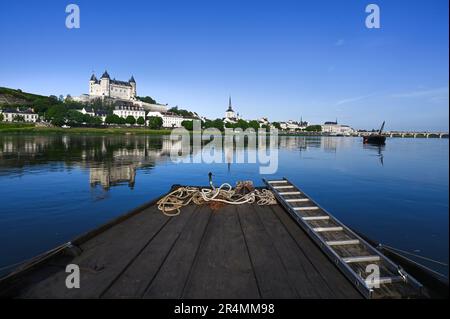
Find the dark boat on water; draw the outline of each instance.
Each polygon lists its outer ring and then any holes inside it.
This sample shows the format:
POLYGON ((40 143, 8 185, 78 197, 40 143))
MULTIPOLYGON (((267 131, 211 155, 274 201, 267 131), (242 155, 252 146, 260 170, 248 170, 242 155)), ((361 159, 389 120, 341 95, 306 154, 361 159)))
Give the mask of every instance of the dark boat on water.
POLYGON ((382 132, 384 128, 385 124, 385 122, 384 121, 379 131, 375 134, 370 135, 368 136, 364 136, 363 139, 363 143, 366 144, 384 145, 386 140, 386 137, 382 135, 382 132))

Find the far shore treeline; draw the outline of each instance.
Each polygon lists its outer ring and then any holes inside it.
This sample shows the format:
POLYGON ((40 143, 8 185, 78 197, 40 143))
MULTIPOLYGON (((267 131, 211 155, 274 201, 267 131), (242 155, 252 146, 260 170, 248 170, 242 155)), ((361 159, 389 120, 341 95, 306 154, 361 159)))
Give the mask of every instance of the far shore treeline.
MULTIPOLYGON (((39 122, 51 127, 41 127, 33 129, 35 125, 31 123, 22 123, 23 119, 19 116, 14 119, 14 123, 4 123, 0 125, 0 130, 16 131, 21 130, 30 132, 33 131, 45 131, 43 130, 58 132, 58 128, 65 127, 78 128, 95 128, 104 130, 108 129, 112 132, 121 133, 116 129, 125 128, 129 129, 131 128, 151 130, 159 130, 163 131, 162 125, 163 123, 161 117, 140 117, 136 119, 132 116, 124 118, 112 113, 117 104, 113 102, 96 99, 88 103, 83 103, 73 100, 70 95, 57 97, 53 95, 47 96, 23 92, 23 90, 0 87, 0 109, 5 109, 18 108, 24 110, 31 108, 39 115, 39 122), (106 115, 104 123, 100 117, 81 113, 80 110, 84 108, 90 108, 96 113, 102 113, 106 115)), ((247 121, 240 118, 236 123, 224 123, 223 119, 217 119, 204 119, 201 123, 202 129, 211 128, 215 128, 223 132, 225 128, 240 128, 244 130, 252 127, 256 132, 260 127, 260 123, 256 120, 247 121)), ((172 107, 168 111, 187 118, 181 125, 189 131, 193 130, 193 119, 196 113, 176 107, 172 107)), ((306 128, 305 131, 310 132, 321 132, 321 125, 313 125, 306 128)), ((152 97, 147 96, 137 98, 145 103, 158 104, 152 97)), ((277 129, 281 129, 279 122, 272 122, 271 125, 277 129)), ((270 125, 263 125, 262 128, 269 131, 270 125)), ((0 115, 0 123, 3 119, 2 113, 0 115)))

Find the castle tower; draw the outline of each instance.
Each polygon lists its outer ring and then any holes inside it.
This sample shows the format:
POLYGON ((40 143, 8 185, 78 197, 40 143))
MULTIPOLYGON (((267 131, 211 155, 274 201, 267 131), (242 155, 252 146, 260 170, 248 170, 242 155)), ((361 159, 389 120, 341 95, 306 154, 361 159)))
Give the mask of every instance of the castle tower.
POLYGON ((109 97, 110 95, 110 77, 107 71, 105 71, 100 80, 100 84, 102 96, 105 96, 109 97))
POLYGON ((132 88, 130 96, 131 100, 132 99, 136 98, 137 94, 136 86, 136 82, 133 75, 132 75, 129 81, 130 84, 132 88))
POLYGON ((90 79, 89 84, 89 94, 92 95, 93 95, 94 91, 94 85, 96 84, 97 80, 97 79, 94 73, 93 73, 90 79))

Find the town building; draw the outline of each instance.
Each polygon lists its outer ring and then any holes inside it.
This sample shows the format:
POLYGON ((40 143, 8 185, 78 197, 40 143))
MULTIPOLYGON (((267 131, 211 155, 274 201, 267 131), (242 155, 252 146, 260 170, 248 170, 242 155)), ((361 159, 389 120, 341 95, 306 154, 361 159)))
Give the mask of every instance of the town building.
POLYGON ((20 121, 34 123, 38 121, 39 116, 32 109, 22 110, 19 108, 15 108, 17 109, 6 109, 0 110, 0 114, 3 114, 3 121, 8 122, 20 121))
POLYGON ((106 122, 106 117, 108 116, 108 112, 104 110, 98 110, 96 111, 95 112, 95 116, 100 118, 104 124, 105 120, 106 122))
POLYGON ((143 117, 145 120, 145 110, 143 107, 135 106, 118 106, 113 110, 113 114, 114 114, 122 118, 126 118, 129 116, 133 116, 136 120, 140 117, 143 117))
POLYGON ((150 117, 158 117, 162 118, 163 123, 162 126, 164 128, 177 128, 182 126, 182 122, 186 120, 193 120, 193 118, 186 118, 180 115, 170 112, 165 112, 151 111, 147 113, 147 118, 150 117))
POLYGON ((88 115, 94 117, 98 117, 103 121, 101 122, 105 122, 108 112, 104 110, 95 110, 91 107, 84 107, 80 110, 76 110, 79 112, 83 114, 84 115, 88 115))
POLYGON ((120 81, 115 79, 111 79, 107 71, 105 71, 99 81, 93 73, 89 82, 89 96, 94 97, 107 97, 125 100, 135 100, 137 95, 136 86, 136 82, 133 76, 127 81, 120 81))
POLYGON ((296 131, 303 130, 307 127, 307 122, 300 121, 300 122, 290 120, 286 122, 280 122, 280 126, 282 130, 292 131, 296 131))
POLYGON ((80 110, 76 110, 78 111, 84 115, 95 116, 95 112, 93 108, 89 107, 84 107, 80 110))
POLYGON ((338 124, 337 120, 334 122, 325 122, 322 126, 322 133, 328 134, 331 135, 349 135, 354 133, 355 131, 350 126, 346 125, 338 124))
POLYGON ((264 118, 266 117, 262 118, 258 120, 260 127, 261 128, 265 126, 267 126, 271 123, 268 120, 268 118, 264 118))

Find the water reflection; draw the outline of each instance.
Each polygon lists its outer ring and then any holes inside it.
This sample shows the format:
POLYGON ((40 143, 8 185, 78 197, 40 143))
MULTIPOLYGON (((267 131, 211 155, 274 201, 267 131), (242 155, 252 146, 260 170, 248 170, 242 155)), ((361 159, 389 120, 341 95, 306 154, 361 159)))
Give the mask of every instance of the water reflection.
POLYGON ((378 145, 364 144, 363 142, 363 149, 370 151, 376 152, 378 158, 381 165, 382 166, 384 166, 384 155, 385 145, 378 145))
MULTIPOLYGON (((0 241, 15 244, 0 246, 0 266, 14 263, 42 252, 68 240, 167 192, 173 184, 194 185, 207 185, 207 172, 213 171, 216 184, 225 182, 234 183, 240 180, 252 180, 258 185, 262 185, 261 178, 277 178, 285 176, 301 187, 321 204, 345 223, 371 238, 397 248, 413 251, 420 250, 423 255, 444 261, 448 260, 448 140, 422 139, 391 139, 386 146, 364 145, 360 138, 334 137, 307 137, 279 136, 278 146, 279 170, 272 176, 259 176, 258 164, 236 164, 236 157, 247 157, 256 153, 258 143, 225 144, 221 163, 207 164, 174 164, 170 158, 171 153, 184 151, 181 142, 170 140, 170 136, 114 135, 103 136, 71 135, 12 135, 0 135, 0 182, 2 186, 0 213, 0 241)), ((199 155, 195 149, 185 156, 195 157, 199 155)), ((446 274, 445 268, 437 270, 446 274)))
MULTIPOLYGON (((93 188, 99 186, 106 190, 118 185, 127 184, 130 188, 134 188, 136 181, 136 171, 140 169, 145 170, 151 170, 159 163, 170 161, 170 152, 183 152, 181 141, 171 140, 169 136, 106 136, 60 135, 34 136, 10 135, 8 136, 0 136, 0 175, 19 175, 34 168, 49 164, 62 163, 65 170, 77 167, 89 170, 89 185, 93 188)), ((332 137, 303 137, 279 136, 278 149, 301 152, 310 149, 322 149, 327 152, 335 152, 339 149, 344 149, 351 146, 352 140, 332 137)), ((236 158, 245 158, 258 147, 245 140, 245 144, 231 144, 224 143, 223 158, 230 172, 232 164, 236 162, 236 158)), ((196 156, 194 149, 188 156, 196 156)))

